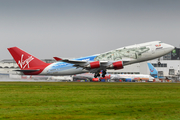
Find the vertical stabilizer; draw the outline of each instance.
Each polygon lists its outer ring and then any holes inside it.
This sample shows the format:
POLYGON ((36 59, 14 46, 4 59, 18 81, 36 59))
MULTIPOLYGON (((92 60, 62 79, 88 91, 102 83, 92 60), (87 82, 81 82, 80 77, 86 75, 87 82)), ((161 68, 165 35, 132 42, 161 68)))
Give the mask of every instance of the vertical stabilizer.
POLYGON ((46 63, 37 58, 22 50, 17 47, 10 47, 12 48, 8 48, 9 51, 16 62, 20 68, 21 70, 30 68, 43 65, 46 64, 46 63))
POLYGON ((151 63, 147 63, 150 71, 150 75, 153 77, 157 78, 158 74, 158 72, 151 63))

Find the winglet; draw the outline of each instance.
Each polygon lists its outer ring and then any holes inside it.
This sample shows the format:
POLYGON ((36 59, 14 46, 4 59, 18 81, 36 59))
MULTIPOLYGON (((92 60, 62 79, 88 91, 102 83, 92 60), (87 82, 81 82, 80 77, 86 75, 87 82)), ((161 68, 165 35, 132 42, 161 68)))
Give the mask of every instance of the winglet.
POLYGON ((57 61, 61 61, 62 59, 58 57, 52 57, 57 61))

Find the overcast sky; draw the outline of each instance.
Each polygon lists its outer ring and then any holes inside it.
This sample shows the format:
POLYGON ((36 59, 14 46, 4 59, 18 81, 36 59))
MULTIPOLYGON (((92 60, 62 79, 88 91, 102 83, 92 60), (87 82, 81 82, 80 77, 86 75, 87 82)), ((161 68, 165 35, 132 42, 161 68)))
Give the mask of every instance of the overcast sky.
POLYGON ((104 52, 114 49, 129 45, 146 42, 159 40, 163 42, 168 43, 177 47, 180 47, 180 0, 0 0, 0 60, 7 59, 13 59, 6 48, 16 46, 40 59, 48 58, 52 58, 55 56, 67 58, 82 57, 104 52))

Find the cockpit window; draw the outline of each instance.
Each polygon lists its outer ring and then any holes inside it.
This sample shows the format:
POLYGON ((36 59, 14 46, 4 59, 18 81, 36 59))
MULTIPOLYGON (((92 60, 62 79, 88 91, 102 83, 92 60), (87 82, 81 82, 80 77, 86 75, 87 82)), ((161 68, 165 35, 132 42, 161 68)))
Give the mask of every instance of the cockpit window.
POLYGON ((159 44, 163 43, 164 42, 159 42, 159 44))

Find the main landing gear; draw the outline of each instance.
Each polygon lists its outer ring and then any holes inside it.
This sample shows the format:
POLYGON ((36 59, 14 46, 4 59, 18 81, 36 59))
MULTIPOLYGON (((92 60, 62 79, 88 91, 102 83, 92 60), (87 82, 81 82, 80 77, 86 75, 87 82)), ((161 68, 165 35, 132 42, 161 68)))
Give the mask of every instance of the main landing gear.
POLYGON ((100 77, 100 74, 99 73, 95 73, 94 76, 94 78, 100 77))
MULTIPOLYGON (((100 76, 99 72, 98 72, 94 74, 94 78, 100 77, 100 76)), ((105 77, 106 73, 106 70, 103 70, 102 73, 102 77, 105 77)))
POLYGON ((103 77, 105 77, 106 73, 105 69, 104 71, 103 69, 102 76, 103 77))

